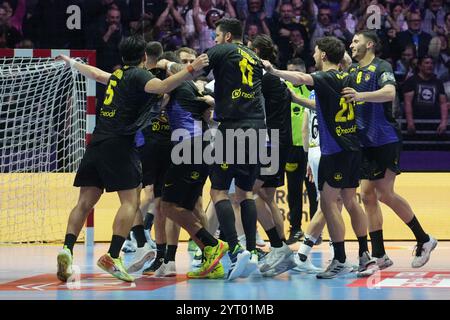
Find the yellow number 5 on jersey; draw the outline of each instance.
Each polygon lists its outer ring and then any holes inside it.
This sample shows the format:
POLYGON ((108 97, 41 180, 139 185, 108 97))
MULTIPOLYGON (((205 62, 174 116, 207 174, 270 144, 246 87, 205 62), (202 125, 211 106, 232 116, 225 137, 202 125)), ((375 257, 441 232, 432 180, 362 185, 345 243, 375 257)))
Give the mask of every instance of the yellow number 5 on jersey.
POLYGON ((106 96, 104 100, 104 105, 110 105, 112 101, 114 94, 113 88, 117 86, 117 81, 115 80, 110 80, 109 83, 106 93, 106 96))
POLYGON ((242 84, 245 84, 250 86, 251 88, 253 85, 253 66, 249 64, 247 59, 243 58, 240 62, 239 64, 242 74, 242 84))
POLYGON ((341 98, 339 104, 341 108, 337 113, 335 117, 335 122, 345 122, 353 120, 355 118, 354 111, 354 104, 352 103, 347 103, 345 99, 346 98, 341 98), (348 111, 347 115, 345 117, 344 113, 346 112, 348 111))

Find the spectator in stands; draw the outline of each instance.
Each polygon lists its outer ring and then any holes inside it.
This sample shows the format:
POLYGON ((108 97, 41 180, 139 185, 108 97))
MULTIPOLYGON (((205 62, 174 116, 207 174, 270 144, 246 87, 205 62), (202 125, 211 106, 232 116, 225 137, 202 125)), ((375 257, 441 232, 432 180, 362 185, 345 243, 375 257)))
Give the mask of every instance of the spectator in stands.
POLYGON ((163 46, 164 50, 174 50, 182 45, 186 43, 182 30, 185 26, 185 21, 176 9, 173 0, 166 0, 167 6, 163 12, 159 16, 155 24, 154 31, 154 35, 156 40, 161 42, 163 46))
POLYGON ((27 49, 33 49, 34 47, 34 46, 33 42, 29 39, 22 39, 16 46, 16 48, 27 49))
POLYGON ((399 3, 390 3, 388 7, 388 11, 384 14, 386 14, 386 18, 385 27, 388 29, 392 28, 395 29, 396 33, 398 33, 402 31, 406 31, 408 28, 408 26, 405 18, 403 6, 399 3))
POLYGON ((449 76, 450 58, 447 52, 447 41, 446 37, 442 36, 437 36, 432 38, 430 42, 428 53, 433 59, 434 69, 433 71, 437 78, 441 80, 447 80, 449 76))
POLYGON ((9 26, 15 28, 21 35, 22 33, 22 27, 24 18, 26 11, 26 0, 17 0, 16 3, 16 7, 14 11, 11 1, 4 1, 1 5, 6 11, 7 13, 9 26))
POLYGON ((425 11, 422 26, 422 31, 426 32, 432 35, 436 35, 438 31, 438 26, 443 26, 445 23, 445 17, 446 13, 444 9, 442 4, 442 0, 431 0, 428 2, 428 7, 425 11))
POLYGON ((111 72, 120 67, 122 62, 118 47, 120 42, 126 35, 126 33, 121 23, 121 11, 113 7, 108 10, 106 19, 102 25, 98 29, 93 39, 93 46, 97 51, 97 63, 100 69, 111 72))
POLYGON ((232 0, 215 0, 215 8, 223 12, 225 12, 225 15, 230 18, 236 18, 237 16, 235 9, 231 1, 232 0))
MULTIPOLYGON (((194 0, 193 4, 193 8, 189 10, 186 16, 186 30, 187 36, 188 46, 194 49, 198 52, 203 52, 208 49, 215 45, 213 34, 210 28, 207 24, 206 17, 208 11, 214 9, 213 7, 212 0, 194 0)), ((225 15, 223 11, 216 9, 221 15, 225 15)))
POLYGON ((414 134, 416 130, 415 120, 420 119, 441 119, 437 129, 437 133, 442 134, 446 132, 448 115, 447 99, 442 81, 438 79, 433 72, 433 58, 429 56, 424 56, 418 60, 418 70, 417 74, 408 79, 403 86, 405 116, 407 121, 407 129, 409 134, 414 134))
POLYGON ((264 10, 262 0, 248 0, 248 9, 245 13, 245 27, 244 32, 247 33, 249 25, 257 25, 258 30, 262 33, 270 36, 270 30, 267 21, 266 14, 264 10))
POLYGON ((423 32, 421 29, 422 20, 419 12, 410 12, 408 18, 408 30, 398 33, 397 38, 398 43, 401 51, 403 51, 406 46, 411 44, 415 46, 419 57, 426 55, 428 51, 428 47, 432 37, 429 33, 423 32))
POLYGON ((298 22, 295 21, 294 15, 293 8, 292 4, 288 3, 283 3, 280 8, 280 14, 279 19, 272 20, 271 27, 271 33, 272 37, 279 48, 279 52, 280 68, 285 69, 289 55, 290 49, 290 38, 292 30, 299 30, 306 44, 305 46, 307 51, 309 51, 309 44, 308 46, 309 37, 305 28, 305 27, 298 22))
POLYGON ((8 16, 7 12, 4 7, 0 6, 0 48, 14 48, 16 45, 21 39, 20 33, 13 27, 9 26, 8 20, 8 16))
POLYGON ((397 60, 394 71, 395 77, 400 86, 409 78, 414 75, 415 64, 415 60, 416 56, 415 47, 411 45, 409 45, 402 51, 401 55, 401 59, 397 60))
POLYGON ((314 31, 311 38, 311 48, 314 48, 317 40, 318 39, 325 36, 334 36, 343 40, 345 44, 350 44, 353 36, 346 28, 345 21, 341 20, 341 25, 332 22, 332 12, 329 6, 323 6, 319 8, 318 18, 314 22, 314 31))
POLYGON ((250 46, 251 41, 259 34, 262 34, 263 32, 259 27, 259 25, 250 23, 246 23, 245 28, 246 32, 244 36, 244 43, 248 46, 250 46))
POLYGON ((276 12, 276 6, 281 4, 282 0, 236 0, 236 6, 235 6, 237 13, 237 18, 242 21, 246 20, 252 13, 263 11, 268 19, 272 18, 276 12))
POLYGON ((311 54, 305 48, 305 42, 303 38, 302 33, 298 30, 292 30, 290 34, 290 41, 289 54, 287 60, 295 59, 296 58, 300 58, 304 62, 306 66, 306 70, 309 71, 316 65, 313 59, 311 54))

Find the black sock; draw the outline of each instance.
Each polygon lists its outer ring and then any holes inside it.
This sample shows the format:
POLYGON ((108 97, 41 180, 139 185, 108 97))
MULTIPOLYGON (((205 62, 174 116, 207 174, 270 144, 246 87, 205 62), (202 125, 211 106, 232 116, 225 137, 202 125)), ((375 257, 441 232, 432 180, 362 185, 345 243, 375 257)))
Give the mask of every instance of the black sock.
POLYGON ((215 237, 209 233, 205 228, 201 228, 195 235, 205 246, 216 246, 218 243, 217 239, 213 238, 215 237))
POLYGON ((238 243, 238 239, 237 234, 235 227, 235 217, 233 208, 231 204, 230 200, 222 200, 215 204, 216 212, 221 229, 224 234, 226 241, 228 244, 231 252, 233 252, 235 247, 238 243))
POLYGON ((271 247, 277 248, 281 248, 283 245, 283 243, 278 234, 276 227, 271 228, 273 229, 266 230, 266 233, 269 239, 271 247))
POLYGON ((68 246, 67 247, 70 251, 73 256, 73 248, 75 243, 76 243, 77 238, 78 237, 73 234, 66 234, 65 237, 64 246, 68 246))
POLYGON ((425 233, 415 215, 412 220, 408 223, 407 224, 414 234, 416 238, 417 242, 422 243, 428 242, 430 239, 429 235, 425 233))
POLYGON ((371 241, 372 249, 372 256, 376 258, 380 258, 384 256, 385 254, 384 242, 383 237, 383 232, 382 230, 378 230, 369 233, 371 241))
POLYGON ((220 227, 219 225, 219 239, 226 242, 225 236, 224 233, 220 227))
POLYGON ((346 259, 345 248, 344 241, 340 242, 333 242, 334 254, 334 259, 338 260, 341 263, 345 263, 346 259))
POLYGON ((164 263, 168 263, 170 261, 175 261, 175 257, 177 249, 177 245, 168 245, 167 248, 166 254, 164 259, 164 263))
POLYGON ((144 222, 144 229, 147 230, 151 231, 153 224, 154 219, 154 215, 152 213, 148 212, 145 217, 144 222))
POLYGON ((240 203, 241 211, 241 218, 246 238, 246 250, 251 251, 255 250, 256 248, 257 211, 255 201, 254 199, 246 199, 240 203))
POLYGON ((154 259, 158 260, 165 257, 166 249, 166 243, 162 243, 164 244, 156 244, 157 251, 156 254, 156 258, 154 259))
POLYGON ((145 244, 147 242, 144 231, 144 226, 142 225, 135 225, 137 226, 133 226, 131 230, 134 234, 134 236, 137 242, 137 246, 138 248, 142 248, 145 244))
POLYGON ((121 248, 122 248, 124 241, 125 243, 125 238, 121 236, 115 235, 113 235, 112 238, 109 250, 108 252, 113 259, 114 257, 114 259, 119 257, 121 248))
POLYGON ((359 245, 359 257, 361 257, 362 256, 364 252, 368 251, 368 246, 367 235, 366 236, 358 237, 357 237, 359 245))

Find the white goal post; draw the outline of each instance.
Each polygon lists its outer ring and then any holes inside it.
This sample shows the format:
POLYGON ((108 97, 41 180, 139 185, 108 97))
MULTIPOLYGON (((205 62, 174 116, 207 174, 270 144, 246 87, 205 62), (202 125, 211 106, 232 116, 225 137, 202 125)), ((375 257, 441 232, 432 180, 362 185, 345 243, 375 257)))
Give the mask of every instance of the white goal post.
MULTIPOLYGON (((0 49, 0 243, 43 243, 63 241, 69 214, 78 197, 78 190, 72 186, 74 176, 95 126, 95 82, 84 77, 53 58, 61 53, 83 62, 95 66, 96 62, 95 50, 18 49, 0 49)), ((93 212, 91 212, 84 231, 79 235, 89 245, 93 244, 93 212)))

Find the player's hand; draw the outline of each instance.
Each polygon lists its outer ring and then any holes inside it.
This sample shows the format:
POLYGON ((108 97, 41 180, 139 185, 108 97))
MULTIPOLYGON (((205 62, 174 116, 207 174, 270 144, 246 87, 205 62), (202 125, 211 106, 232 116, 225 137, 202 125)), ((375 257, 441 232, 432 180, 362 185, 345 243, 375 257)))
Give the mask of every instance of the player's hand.
POLYGON ((200 101, 202 101, 209 105, 213 107, 215 106, 215 100, 212 96, 208 95, 206 95, 204 96, 196 98, 200 101))
POLYGON ((347 103, 350 102, 355 102, 362 101, 362 96, 360 92, 358 92, 354 89, 349 87, 347 87, 343 89, 341 93, 347 103))
POLYGON ((415 124, 413 123, 408 123, 407 126, 407 133, 411 135, 415 134, 416 132, 415 124))
POLYGON ((164 59, 162 59, 158 61, 156 65, 156 68, 163 69, 163 70, 167 69, 168 62, 169 64, 170 62, 171 61, 164 59))
POLYGON ((437 132, 440 136, 441 135, 445 133, 447 128, 447 124, 445 123, 441 123, 437 128, 437 132))
POLYGON ((314 180, 311 167, 310 167, 309 163, 307 164, 306 177, 308 178, 309 182, 314 183, 314 180))
POLYGON ((198 71, 204 68, 209 65, 209 59, 207 54, 202 54, 196 58, 191 64, 191 65, 195 71, 198 71))
POLYGON ((264 67, 266 71, 270 73, 271 72, 274 70, 272 64, 267 60, 261 60, 264 67))
POLYGON ((283 28, 279 30, 279 35, 283 37, 289 37, 291 32, 287 29, 283 28))
POLYGON ((67 67, 68 65, 69 67, 71 58, 63 54, 61 54, 57 56, 56 55, 55 60, 60 61, 64 61, 66 64, 67 67))

